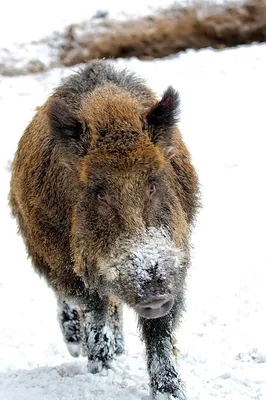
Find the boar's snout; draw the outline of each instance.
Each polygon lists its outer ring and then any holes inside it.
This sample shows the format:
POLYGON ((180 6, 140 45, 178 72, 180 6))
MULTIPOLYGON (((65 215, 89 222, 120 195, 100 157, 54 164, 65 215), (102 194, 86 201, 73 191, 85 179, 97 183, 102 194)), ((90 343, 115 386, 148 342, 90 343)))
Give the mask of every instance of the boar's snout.
POLYGON ((102 279, 106 282, 107 291, 109 291, 133 308, 141 317, 149 319, 154 319, 165 316, 172 309, 179 294, 183 290, 186 273, 186 251, 182 247, 177 248, 175 243, 171 239, 166 231, 162 229, 149 228, 137 235, 126 238, 122 236, 116 242, 109 254, 108 259, 101 272, 102 279))
POLYGON ((137 304, 135 308, 136 312, 142 317, 149 319, 153 319, 161 317, 167 314, 171 309, 173 305, 174 301, 173 296, 171 295, 160 295, 158 296, 154 296, 147 299, 143 302, 137 304))

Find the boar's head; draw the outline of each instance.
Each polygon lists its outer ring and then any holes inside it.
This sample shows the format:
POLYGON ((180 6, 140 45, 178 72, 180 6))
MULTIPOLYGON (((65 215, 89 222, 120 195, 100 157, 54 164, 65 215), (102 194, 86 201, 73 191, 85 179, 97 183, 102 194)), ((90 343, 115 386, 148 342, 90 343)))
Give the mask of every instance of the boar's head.
POLYGON ((146 106, 135 97, 111 84, 106 84, 93 92, 83 103, 79 112, 75 116, 61 100, 56 99, 51 103, 50 114, 51 130, 71 161, 71 168, 75 169, 76 189, 73 193, 71 244, 75 271, 82 277, 89 290, 96 290, 100 293, 112 293, 136 310, 144 318, 156 318, 167 314, 172 307, 175 300, 182 291, 188 262, 188 245, 189 225, 186 211, 174 162, 175 157, 182 158, 183 143, 179 143, 180 136, 175 125, 178 115, 179 101, 178 94, 170 86, 165 92, 160 101, 153 101, 153 105, 146 106))

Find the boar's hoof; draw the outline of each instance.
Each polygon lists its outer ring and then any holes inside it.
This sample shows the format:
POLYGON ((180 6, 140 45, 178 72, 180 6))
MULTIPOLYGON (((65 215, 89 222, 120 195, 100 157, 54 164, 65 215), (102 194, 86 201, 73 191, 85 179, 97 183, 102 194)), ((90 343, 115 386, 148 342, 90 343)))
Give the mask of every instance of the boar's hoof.
POLYGON ((183 393, 180 395, 174 395, 170 393, 159 393, 155 395, 146 396, 142 397, 142 400, 185 400, 187 399, 185 395, 183 393))
POLYGON ((169 295, 158 295, 160 296, 156 296, 150 297, 143 302, 136 305, 135 309, 139 315, 145 318, 149 319, 153 319, 161 317, 167 314, 171 309, 173 305, 174 301, 173 296, 169 295))
POLYGON ((88 360, 88 372, 92 374, 96 374, 100 372, 105 369, 111 369, 111 360, 107 360, 103 362, 103 361, 98 360, 92 361, 93 360, 88 360))
POLYGON ((187 400, 185 399, 187 398, 182 395, 181 397, 177 395, 177 396, 172 395, 174 394, 163 393, 159 393, 161 394, 158 394, 154 397, 152 397, 152 400, 187 400))
POLYGON ((68 351, 71 356, 75 358, 79 357, 80 353, 80 343, 74 343, 68 342, 66 343, 68 351))

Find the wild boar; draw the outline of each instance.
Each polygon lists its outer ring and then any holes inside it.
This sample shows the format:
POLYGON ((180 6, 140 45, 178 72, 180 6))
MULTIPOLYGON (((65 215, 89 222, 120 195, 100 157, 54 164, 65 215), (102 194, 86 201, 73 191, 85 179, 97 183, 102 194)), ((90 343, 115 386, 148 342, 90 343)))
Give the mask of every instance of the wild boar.
POLYGON ((65 341, 71 354, 76 357, 81 353, 87 356, 89 371, 95 373, 110 366, 115 355, 123 353, 124 345, 122 326, 122 303, 126 304, 136 311, 143 340, 146 346, 148 371, 153 398, 165 398, 186 399, 185 392, 178 370, 175 353, 174 329, 178 326, 184 306, 185 281, 189 262, 190 234, 198 204, 198 179, 187 149, 176 125, 179 114, 179 95, 172 87, 168 87, 160 100, 144 81, 126 70, 117 70, 110 62, 97 60, 91 62, 56 88, 28 125, 19 143, 12 167, 10 204, 35 269, 55 291, 59 305, 59 320, 65 341))

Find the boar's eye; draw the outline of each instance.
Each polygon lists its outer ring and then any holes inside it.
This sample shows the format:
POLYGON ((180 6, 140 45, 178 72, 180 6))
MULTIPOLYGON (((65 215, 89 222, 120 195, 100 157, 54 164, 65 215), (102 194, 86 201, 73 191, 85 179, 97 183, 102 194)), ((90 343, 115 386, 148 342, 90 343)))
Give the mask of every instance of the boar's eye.
POLYGON ((150 200, 152 197, 153 197, 156 192, 156 184, 153 182, 152 181, 149 185, 149 192, 148 192, 150 200))
POLYGON ((108 204, 107 199, 107 197, 104 191, 103 190, 99 190, 97 193, 97 198, 101 203, 105 203, 108 204))

